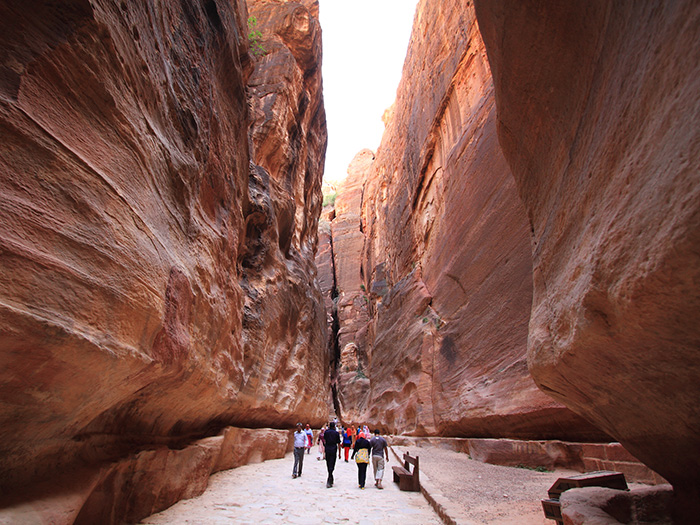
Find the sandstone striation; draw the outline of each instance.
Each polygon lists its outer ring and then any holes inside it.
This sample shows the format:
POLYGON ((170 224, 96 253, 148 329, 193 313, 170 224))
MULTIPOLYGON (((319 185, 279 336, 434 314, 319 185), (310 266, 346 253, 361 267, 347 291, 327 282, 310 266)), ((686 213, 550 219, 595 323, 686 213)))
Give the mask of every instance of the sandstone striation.
MULTIPOLYGON (((346 267, 336 267, 338 283, 347 282, 345 293, 367 298, 368 329, 362 330, 364 304, 359 300, 349 325, 340 317, 340 339, 350 333, 356 348, 348 348, 365 359, 369 391, 365 397, 353 396, 362 419, 400 433, 478 437, 553 438, 584 440, 605 438, 603 433, 537 389, 526 368, 527 331, 532 295, 532 274, 527 217, 496 136, 496 111, 490 69, 471 3, 422 1, 418 5, 413 32, 395 104, 386 115, 387 127, 361 193, 361 216, 343 225, 343 236, 351 225, 353 238, 365 238, 359 261, 356 247, 348 248, 346 267)), ((339 210, 333 226, 335 253, 341 252, 336 239, 343 213, 339 210)), ((344 414, 355 414, 346 404, 344 414)), ((340 396, 347 399, 345 384, 340 396)))
POLYGON ((527 364, 540 387, 620 441, 631 453, 673 483, 677 500, 695 508, 678 522, 692 522, 700 511, 700 356, 700 175, 700 131, 696 123, 700 108, 700 4, 691 1, 626 3, 607 1, 563 5, 479 0, 476 5, 496 88, 500 140, 528 214, 533 240, 534 291, 527 364))
MULTIPOLYGON (((3 139, 0 148, 0 456, 0 489, 7 495, 29 484, 80 468, 93 472, 161 450, 179 450, 192 440, 217 434, 226 425, 281 428, 302 419, 318 426, 326 417, 327 360, 325 321, 313 263, 326 136, 320 73, 320 37, 316 2, 249 2, 265 35, 268 55, 255 58, 248 51, 246 4, 235 0, 151 4, 102 0, 82 0, 65 5, 42 1, 0 7, 0 127, 3 139)), ((127 468, 119 477, 127 486, 140 470, 127 468)))

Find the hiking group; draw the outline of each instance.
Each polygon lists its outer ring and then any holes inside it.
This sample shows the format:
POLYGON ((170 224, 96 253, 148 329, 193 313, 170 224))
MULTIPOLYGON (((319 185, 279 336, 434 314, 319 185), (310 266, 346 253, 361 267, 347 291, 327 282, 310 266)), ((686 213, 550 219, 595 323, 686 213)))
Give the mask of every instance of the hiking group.
MULTIPOLYGON (((317 440, 319 447, 319 453, 317 460, 325 459, 328 475, 326 487, 331 488, 334 483, 334 472, 337 459, 343 459, 343 448, 345 462, 349 461, 348 457, 352 448, 352 455, 349 459, 354 459, 357 465, 358 473, 358 487, 364 490, 368 465, 372 461, 376 488, 383 489, 382 483, 385 467, 385 461, 389 461, 388 444, 385 438, 381 436, 378 429, 374 429, 374 436, 370 436, 370 431, 367 425, 343 429, 335 420, 330 422, 320 430, 317 440)), ((298 422, 294 436, 294 465, 292 475, 293 479, 301 476, 302 472, 304 453, 309 453, 313 443, 313 432, 307 423, 305 430, 302 424, 298 422)))

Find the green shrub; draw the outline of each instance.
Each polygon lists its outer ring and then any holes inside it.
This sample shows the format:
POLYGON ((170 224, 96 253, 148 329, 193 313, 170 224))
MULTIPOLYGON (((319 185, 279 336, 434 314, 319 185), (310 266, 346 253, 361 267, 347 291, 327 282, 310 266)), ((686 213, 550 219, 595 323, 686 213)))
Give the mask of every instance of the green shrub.
POLYGON ((257 20, 255 16, 251 16, 248 20, 248 28, 249 32, 248 34, 249 46, 252 53, 255 57, 259 57, 264 56, 267 52, 260 42, 261 42, 262 38, 262 32, 257 29, 257 20))

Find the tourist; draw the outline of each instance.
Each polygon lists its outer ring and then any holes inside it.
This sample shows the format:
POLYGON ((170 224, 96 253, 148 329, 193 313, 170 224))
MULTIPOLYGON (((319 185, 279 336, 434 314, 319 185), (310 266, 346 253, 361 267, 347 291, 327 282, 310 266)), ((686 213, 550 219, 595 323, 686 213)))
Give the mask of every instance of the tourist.
POLYGON ((329 428, 324 432, 325 457, 327 465, 328 477, 326 487, 329 488, 333 486, 334 480, 333 473, 336 462, 336 453, 338 453, 338 445, 340 442, 340 437, 338 433, 335 429, 335 423, 331 421, 329 424, 329 428))
POLYGON ((319 454, 317 458, 317 460, 325 459, 325 445, 324 436, 325 432, 328 428, 324 425, 321 429, 319 434, 318 437, 317 441, 319 445, 319 454))
POLYGON ((305 432, 307 435, 307 445, 306 443, 307 454, 309 454, 313 444, 313 432, 309 424, 306 424, 305 432))
POLYGON ((351 435, 352 439, 352 447, 354 447, 355 441, 357 436, 357 432, 354 425, 353 424, 350 428, 351 435))
POLYGON ((317 460, 326 459, 326 445, 323 440, 323 435, 326 431, 326 427, 327 426, 323 425, 320 430, 316 439, 316 443, 318 444, 318 455, 316 458, 317 460))
POLYGON ((308 438, 306 432, 303 431, 302 423, 297 423, 296 430, 294 433, 294 464, 292 478, 301 477, 304 457, 304 452, 308 438))
POLYGON ((342 459, 343 439, 343 437, 345 430, 342 425, 343 424, 341 424, 336 427, 336 431, 337 431, 339 435, 340 441, 338 448, 338 459, 342 459))
POLYGON ((342 435, 343 439, 342 445, 344 449, 344 456, 345 462, 348 462, 349 452, 352 445, 352 437, 350 429, 345 429, 342 435))
POLYGON ((371 446, 369 441, 365 437, 365 433, 359 433, 354 446, 352 457, 356 462, 358 470, 358 481, 360 490, 365 488, 366 473, 369 462, 369 457, 371 446))
POLYGON ((375 486, 379 489, 383 489, 382 483, 385 466, 384 455, 386 455, 386 461, 389 462, 388 443, 381 435, 379 430, 375 428, 374 435, 370 441, 372 452, 372 460, 375 482, 375 486))

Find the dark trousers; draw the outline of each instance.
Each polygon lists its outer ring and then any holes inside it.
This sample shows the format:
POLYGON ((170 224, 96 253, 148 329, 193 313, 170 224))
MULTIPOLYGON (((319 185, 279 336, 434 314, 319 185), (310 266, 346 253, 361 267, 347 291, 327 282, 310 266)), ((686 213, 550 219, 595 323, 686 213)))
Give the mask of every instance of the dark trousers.
POLYGON ((368 464, 369 463, 357 463, 358 473, 358 482, 360 487, 364 487, 365 485, 366 475, 368 464))
POLYGON ((336 459, 337 449, 332 450, 327 448, 325 451, 326 461, 327 465, 328 475, 327 483, 333 484, 334 482, 333 472, 336 464, 336 459))
POLYGON ((302 471, 304 456, 304 447, 294 447, 294 460, 293 475, 298 476, 302 475, 302 471))

